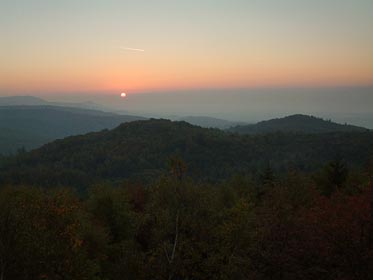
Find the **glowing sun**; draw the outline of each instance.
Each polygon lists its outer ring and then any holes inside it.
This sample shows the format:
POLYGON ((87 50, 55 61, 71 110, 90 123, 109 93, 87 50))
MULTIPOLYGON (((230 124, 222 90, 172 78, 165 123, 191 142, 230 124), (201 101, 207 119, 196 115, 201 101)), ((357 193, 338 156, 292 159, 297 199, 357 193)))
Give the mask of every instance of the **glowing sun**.
POLYGON ((127 94, 123 92, 123 94, 122 92, 120 96, 123 98, 124 98, 128 95, 127 94))

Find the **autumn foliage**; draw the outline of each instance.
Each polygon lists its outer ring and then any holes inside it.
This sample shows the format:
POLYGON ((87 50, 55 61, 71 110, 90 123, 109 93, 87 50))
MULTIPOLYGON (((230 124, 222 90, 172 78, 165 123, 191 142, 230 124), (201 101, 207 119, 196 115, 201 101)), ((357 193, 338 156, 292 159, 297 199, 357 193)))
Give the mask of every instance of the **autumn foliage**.
MULTIPOLYGON (((173 172, 147 186, 125 182, 118 186, 102 184, 92 188, 82 196, 66 189, 39 189, 31 187, 3 187, 0 191, 0 259, 1 279, 257 279, 369 279, 373 272, 373 185, 368 175, 361 175, 361 184, 354 186, 345 181, 331 193, 324 194, 324 185, 318 185, 319 180, 292 170, 285 176, 267 176, 265 180, 238 176, 222 183, 212 184, 193 181, 179 172, 173 172)), ((175 161, 171 170, 181 171, 179 161, 175 161)))

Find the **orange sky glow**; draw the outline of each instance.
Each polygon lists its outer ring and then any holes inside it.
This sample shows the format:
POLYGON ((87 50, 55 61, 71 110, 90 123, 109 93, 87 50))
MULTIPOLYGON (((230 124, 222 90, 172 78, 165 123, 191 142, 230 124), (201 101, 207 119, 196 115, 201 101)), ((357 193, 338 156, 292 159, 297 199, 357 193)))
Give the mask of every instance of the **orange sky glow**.
POLYGON ((0 93, 15 92, 111 92, 120 91, 133 92, 205 88, 229 88, 294 86, 373 85, 373 36, 371 30, 373 22, 372 2, 363 0, 320 1, 286 0, 280 5, 274 0, 258 1, 215 1, 207 0, 202 4, 196 1, 176 1, 163 0, 156 3, 144 1, 104 1, 81 1, 81 6, 70 0, 58 4, 40 0, 31 3, 25 1, 7 2, 0 13, 0 37, 2 48, 0 55, 0 93))

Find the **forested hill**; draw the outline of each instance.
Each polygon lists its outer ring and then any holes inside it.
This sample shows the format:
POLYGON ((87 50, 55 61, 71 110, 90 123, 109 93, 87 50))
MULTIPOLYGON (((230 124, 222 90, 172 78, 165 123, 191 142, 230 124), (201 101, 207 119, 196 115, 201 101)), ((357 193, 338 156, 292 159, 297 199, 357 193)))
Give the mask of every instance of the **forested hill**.
POLYGON ((78 136, 71 137, 48 144, 39 149, 19 155, 9 160, 1 167, 0 176, 0 183, 8 183, 47 185, 73 185, 84 186, 100 180, 145 179, 154 178, 164 173, 168 169, 167 165, 171 157, 177 156, 186 162, 188 176, 196 178, 214 180, 224 179, 238 173, 249 173, 262 168, 269 161, 275 170, 286 170, 290 167, 302 170, 316 170, 327 162, 334 159, 337 155, 342 157, 349 166, 361 166, 367 163, 373 154, 373 132, 365 132, 313 134, 301 134, 281 133, 251 136, 243 136, 228 133, 215 129, 207 129, 193 126, 185 122, 173 122, 166 120, 153 120, 125 123, 114 129, 78 136))
POLYGON ((135 120, 144 119, 140 117, 120 115, 93 110, 53 106, 0 106, 0 153, 6 154, 12 153, 21 148, 30 149, 38 147, 51 141, 73 135, 83 134, 94 131, 99 131, 103 129, 110 129, 116 127, 121 123, 135 120))
POLYGON ((229 129, 231 132, 235 132, 243 134, 261 134, 277 132, 289 132, 312 133, 344 132, 359 132, 366 131, 366 128, 345 124, 340 124, 315 117, 306 115, 296 114, 298 115, 293 115, 282 118, 272 119, 267 121, 263 121, 256 124, 237 126, 229 129))
POLYGON ((189 123, 193 125, 199 126, 207 128, 212 128, 227 129, 236 126, 246 124, 242 122, 232 121, 217 118, 202 116, 189 116, 187 117, 183 117, 176 120, 180 121, 184 121, 189 123))

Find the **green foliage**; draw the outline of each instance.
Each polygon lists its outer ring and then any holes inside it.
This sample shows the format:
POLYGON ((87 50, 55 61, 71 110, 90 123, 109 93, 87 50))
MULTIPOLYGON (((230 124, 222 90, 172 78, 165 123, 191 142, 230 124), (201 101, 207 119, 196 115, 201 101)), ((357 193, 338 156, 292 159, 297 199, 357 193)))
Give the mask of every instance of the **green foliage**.
POLYGON ((334 160, 329 162, 320 173, 316 179, 318 182, 321 189, 321 192, 323 195, 330 196, 338 190, 341 190, 347 188, 346 183, 349 177, 349 171, 346 165, 342 159, 338 155, 334 160))
MULTIPOLYGON (((129 196, 123 188, 113 188, 109 186, 97 186, 90 190, 86 204, 86 208, 95 224, 100 228, 101 234, 100 239, 101 239, 99 251, 102 255, 101 265, 102 277, 112 279, 123 279, 124 276, 127 279, 138 279, 140 268, 138 265, 137 258, 141 258, 141 254, 137 254, 135 250, 134 235, 136 226, 133 213, 131 213, 128 202, 129 196)), ((97 241, 97 236, 93 236, 92 239, 97 241)))
POLYGON ((274 184, 275 182, 275 176, 274 171, 271 166, 269 162, 268 162, 264 168, 260 175, 260 180, 263 186, 270 186, 274 184))
POLYGON ((0 258, 2 279, 95 279, 98 268, 87 254, 82 237, 82 229, 83 217, 78 200, 70 193, 64 190, 51 193, 45 193, 40 190, 27 188, 15 189, 1 189, 0 200, 0 258))
POLYGON ((271 169, 276 173, 284 173, 290 166, 303 171, 315 171, 334 158, 339 153, 351 167, 361 167, 366 164, 373 153, 373 132, 365 132, 318 134, 313 135, 281 133, 256 136, 241 136, 217 130, 196 127, 183 122, 173 122, 165 120, 150 120, 126 123, 111 131, 106 131, 68 138, 48 144, 37 150, 11 158, 0 169, 0 184, 29 184, 39 186, 74 186, 83 192, 85 188, 98 182, 115 182, 126 180, 141 182, 149 182, 168 172, 168 161, 176 155, 189 167, 181 172, 193 178, 213 182, 225 180, 237 174, 247 175, 257 173, 267 162, 271 162, 271 169))
POLYGON ((362 127, 344 124, 343 125, 312 116, 297 114, 298 115, 293 115, 282 118, 272 119, 267 121, 263 121, 253 125, 242 125, 230 128, 229 131, 238 133, 243 134, 261 134, 277 132, 307 133, 314 134, 320 133, 341 132, 361 132, 369 130, 362 127))
POLYGON ((116 130, 75 137, 56 142, 30 153, 20 153, 17 157, 5 158, 0 170, 0 279, 97 279, 108 280, 131 279, 166 279, 170 280, 211 279, 225 280, 232 279, 305 279, 369 279, 373 272, 373 179, 372 165, 366 165, 364 170, 355 166, 364 165, 363 158, 367 161, 373 144, 371 133, 316 135, 273 135, 249 137, 230 135, 220 131, 197 128, 184 123, 151 120, 123 125, 116 130), (336 158, 328 160, 338 147, 346 161, 336 158), (50 188, 21 187, 16 186, 26 182, 50 188), (61 185, 75 186, 80 192, 64 189, 61 185), (301 168, 295 163, 299 155, 306 168, 301 168), (285 155, 291 155, 288 164, 282 166, 285 155), (137 176, 147 176, 146 184, 141 183, 137 176), (356 139, 362 140, 354 147, 356 139))
POLYGON ((336 186, 337 188, 341 188, 346 181, 348 174, 348 170, 346 166, 340 158, 337 158, 328 165, 326 170, 329 183, 336 186))
POLYGON ((238 175, 223 183, 215 184, 196 182, 187 177, 182 178, 172 173, 147 186, 135 185, 128 183, 115 187, 102 184, 90 189, 84 199, 78 199, 75 194, 64 189, 56 189, 49 191, 27 187, 1 188, 0 193, 0 270, 4 279, 213 279, 368 279, 373 265, 373 247, 372 192, 373 188, 368 175, 360 174, 362 184, 355 186, 358 191, 342 193, 339 189, 328 197, 319 192, 320 187, 310 176, 292 170, 272 182, 272 186, 267 188, 249 177, 238 175))

